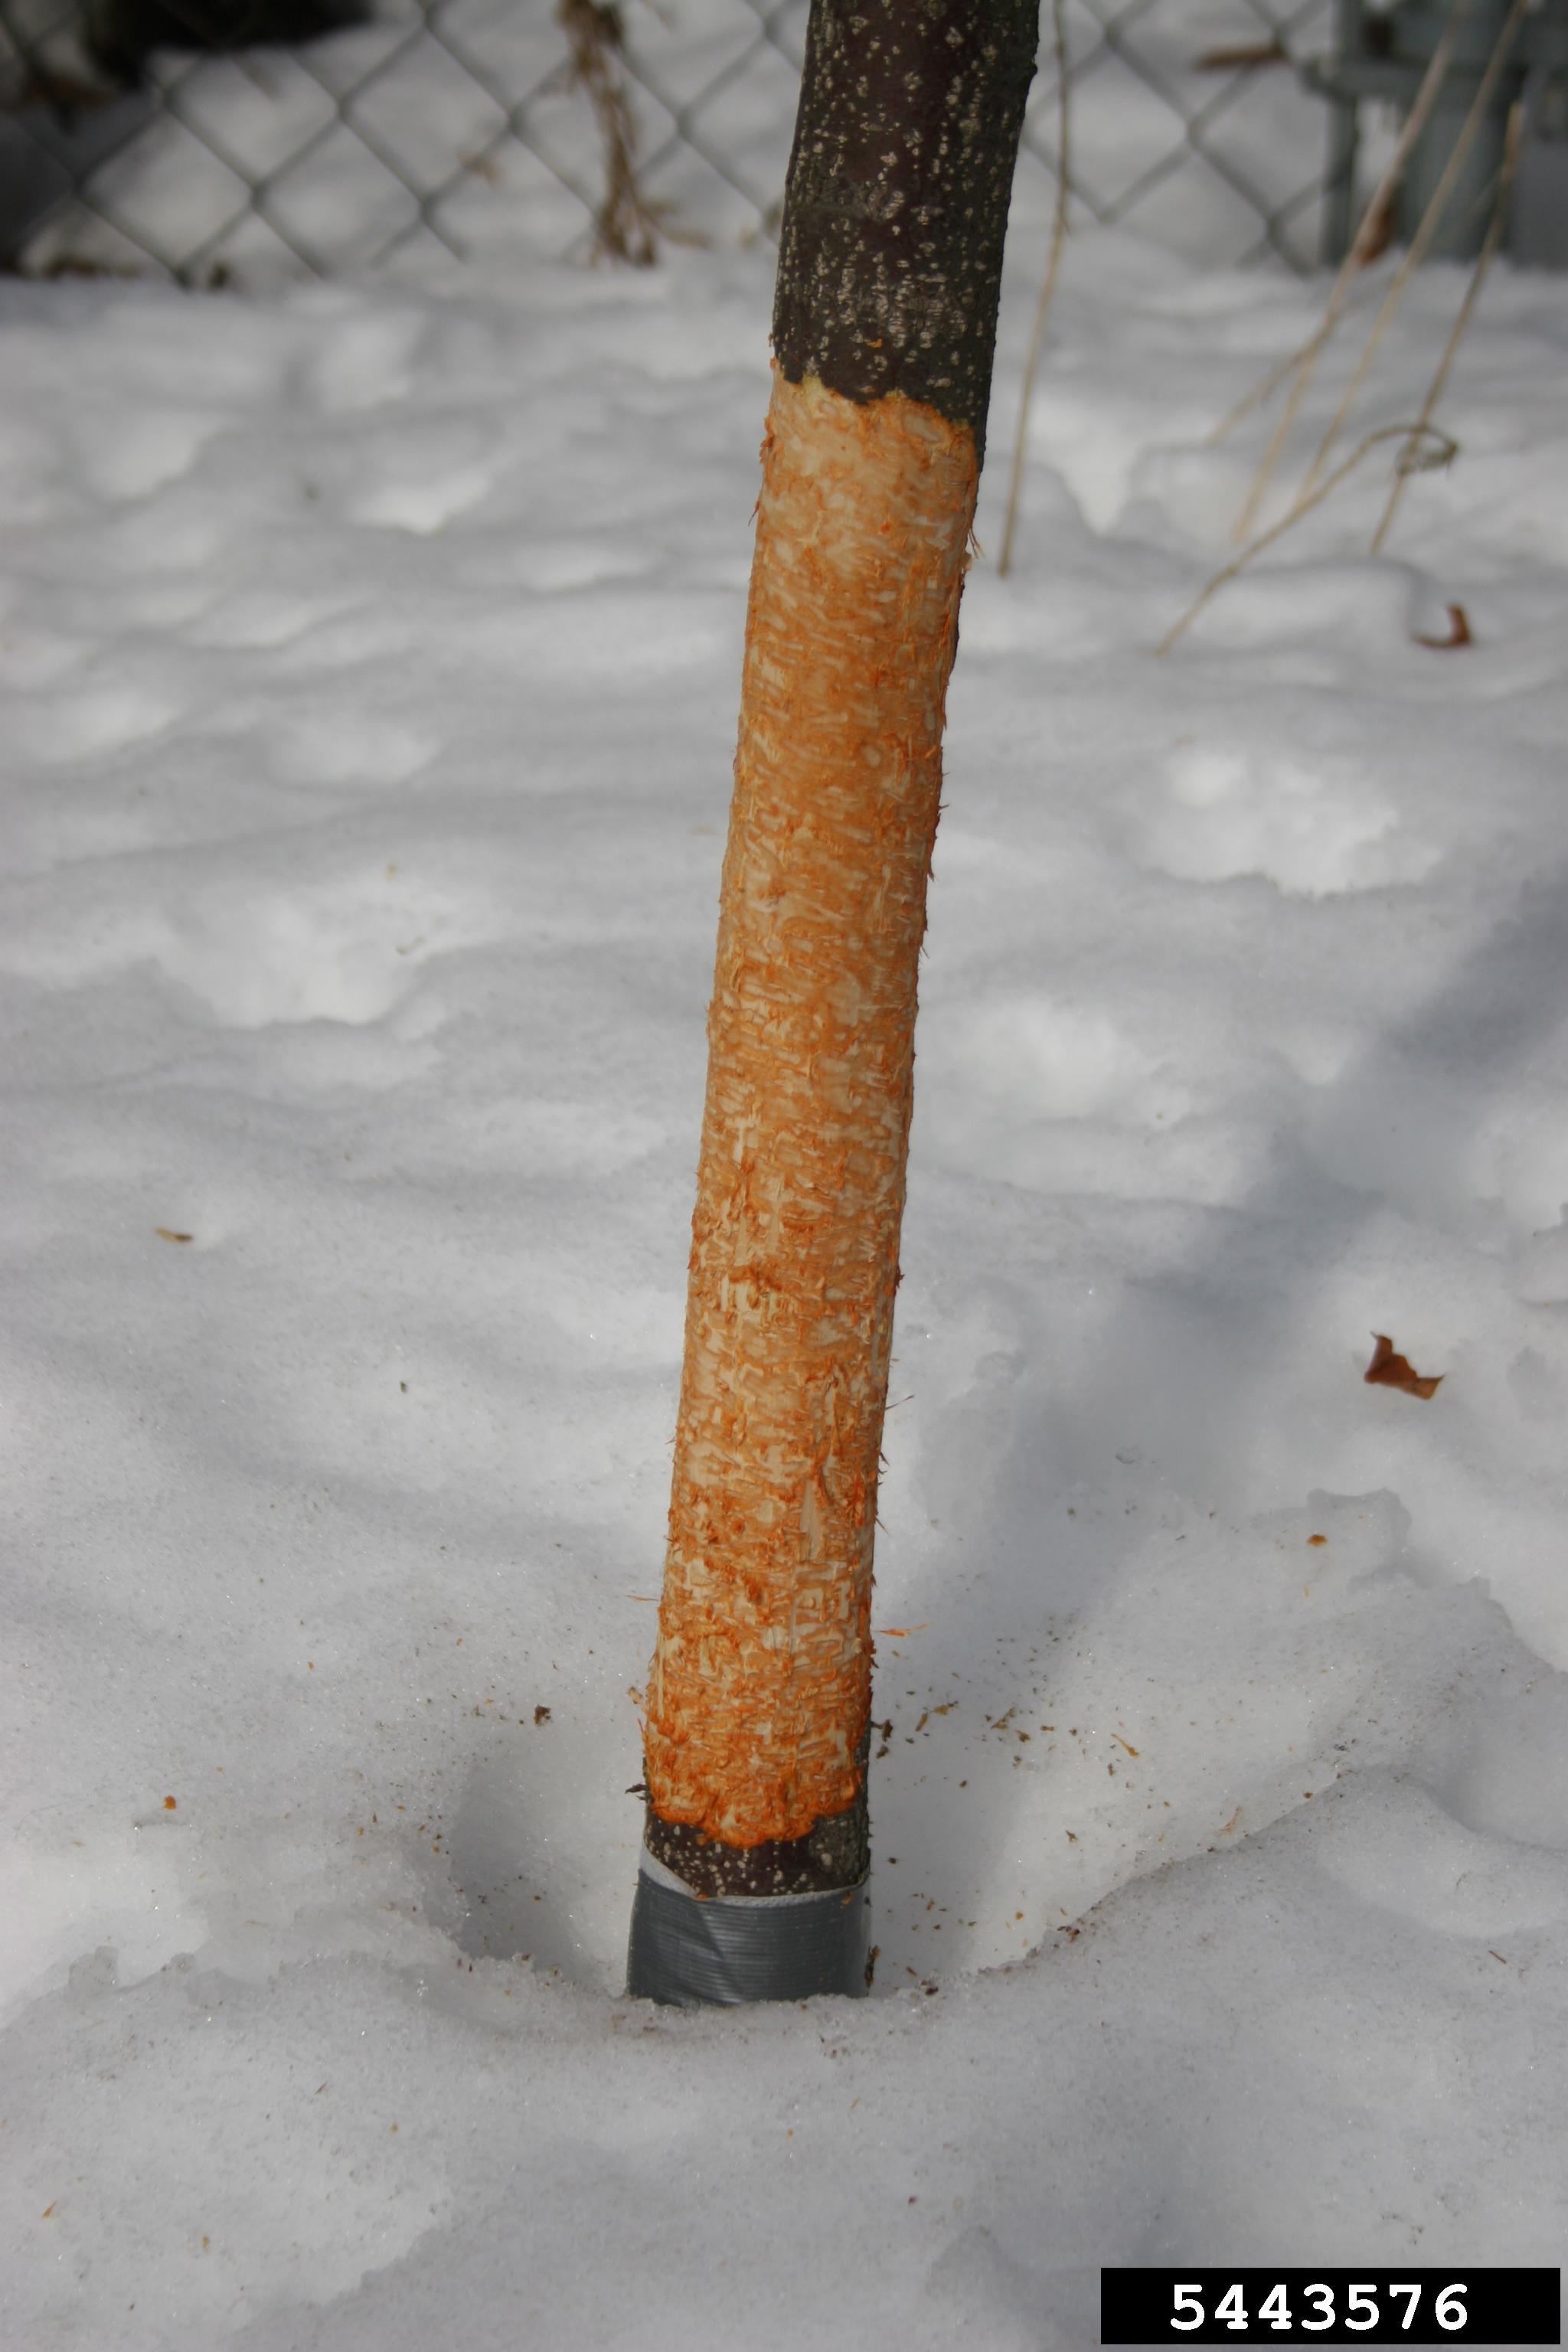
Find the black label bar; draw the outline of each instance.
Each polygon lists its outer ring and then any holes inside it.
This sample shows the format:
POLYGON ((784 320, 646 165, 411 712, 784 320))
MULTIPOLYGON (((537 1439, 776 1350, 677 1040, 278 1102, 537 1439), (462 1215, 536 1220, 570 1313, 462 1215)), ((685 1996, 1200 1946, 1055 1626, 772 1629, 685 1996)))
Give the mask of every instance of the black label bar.
POLYGON ((1561 2343, 1561 2272, 1555 2268, 1374 2268, 1104 2269, 1101 2273, 1101 2343, 1106 2346, 1405 2346, 1558 2347, 1561 2343))

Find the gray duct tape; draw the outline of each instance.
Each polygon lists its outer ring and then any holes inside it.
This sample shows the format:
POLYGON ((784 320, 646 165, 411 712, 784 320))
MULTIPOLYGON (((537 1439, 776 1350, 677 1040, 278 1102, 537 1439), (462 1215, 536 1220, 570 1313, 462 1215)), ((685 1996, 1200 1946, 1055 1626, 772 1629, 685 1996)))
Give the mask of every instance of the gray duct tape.
POLYGON ((676 2005, 733 2005, 762 2000, 798 2000, 822 1994, 861 1996, 867 1991, 868 1901, 866 1885, 801 1895, 759 1897, 699 1896, 645 1849, 641 1855, 631 1924, 627 1988, 629 1995, 676 2005))

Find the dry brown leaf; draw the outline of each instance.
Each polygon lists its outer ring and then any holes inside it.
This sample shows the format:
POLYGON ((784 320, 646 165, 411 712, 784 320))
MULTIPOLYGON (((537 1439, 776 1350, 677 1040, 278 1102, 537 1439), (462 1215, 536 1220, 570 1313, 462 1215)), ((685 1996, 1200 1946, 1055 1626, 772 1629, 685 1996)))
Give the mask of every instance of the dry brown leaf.
POLYGON ((1387 1335, 1374 1334, 1374 1355, 1363 1377, 1367 1383, 1386 1385, 1427 1401, 1434 1395, 1445 1376, 1423 1376, 1416 1373, 1407 1359, 1394 1349, 1392 1340, 1387 1335))
POLYGON ((1443 636, 1417 634, 1413 640, 1415 644, 1433 650, 1451 650, 1469 646, 1474 641, 1465 608, 1459 604, 1448 604, 1447 608, 1449 624, 1449 635, 1443 636))
POLYGON ((1199 71, 1240 71, 1269 67, 1289 62, 1288 53, 1279 40, 1276 38, 1268 41, 1216 47, 1200 55, 1194 62, 1194 69, 1199 71))

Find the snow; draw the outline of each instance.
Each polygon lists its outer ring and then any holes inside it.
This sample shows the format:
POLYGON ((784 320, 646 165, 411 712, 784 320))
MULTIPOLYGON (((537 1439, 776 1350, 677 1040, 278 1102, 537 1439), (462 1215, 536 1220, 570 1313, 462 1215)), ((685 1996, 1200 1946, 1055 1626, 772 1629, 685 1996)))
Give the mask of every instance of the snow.
MULTIPOLYGON (((1559 841, 1568 579, 1567 289, 1499 268, 1442 411, 1458 463, 1412 481, 1385 558, 1363 558, 1386 488, 1380 457, 1214 601, 1169 659, 1151 648, 1220 562, 1268 424, 1208 448, 1209 427, 1310 326, 1321 290, 1269 274, 1205 273, 1127 236, 1074 238, 1035 405, 1026 520, 1012 578, 973 571, 951 706, 879 1552, 875 1998, 727 2015, 657 2012, 619 1994, 639 1824, 637 1693, 651 1646, 766 346, 767 252, 686 252, 636 276, 507 259, 247 299, 107 282, 0 286, 0 653, 7 852, 1 924, 8 1446, 0 1982, 0 2338, 29 2351, 816 2345, 1092 2345, 1100 2263, 1555 2262, 1563 2244, 1568 1888, 1568 1617, 1562 1430, 1568 1403, 1568 907, 1559 841), (1444 1384, 1426 1402, 1362 1381, 1376 1330, 1444 1384), (1456 602, 1476 642, 1431 652, 1456 602)), ((1413 415, 1460 289, 1429 269, 1400 314, 1357 430, 1413 415)), ((980 539, 994 549, 1040 237, 1016 245, 980 539)), ((1303 461, 1349 371, 1329 366, 1300 427, 1303 461)))

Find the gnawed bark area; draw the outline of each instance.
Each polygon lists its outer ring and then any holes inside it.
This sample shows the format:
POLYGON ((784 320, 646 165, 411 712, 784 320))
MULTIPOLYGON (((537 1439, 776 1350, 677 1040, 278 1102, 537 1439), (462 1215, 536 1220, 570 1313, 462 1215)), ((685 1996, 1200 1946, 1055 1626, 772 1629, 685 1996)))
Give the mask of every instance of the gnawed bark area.
POLYGON ((770 412, 743 678, 742 719, 721 908, 666 1580, 648 1704, 647 1779, 654 1814, 737 1847, 800 1839, 861 1796, 869 1696, 872 1540, 910 1115, 917 966, 941 786, 941 735, 976 477, 973 433, 897 394, 865 405, 777 376, 770 412))

